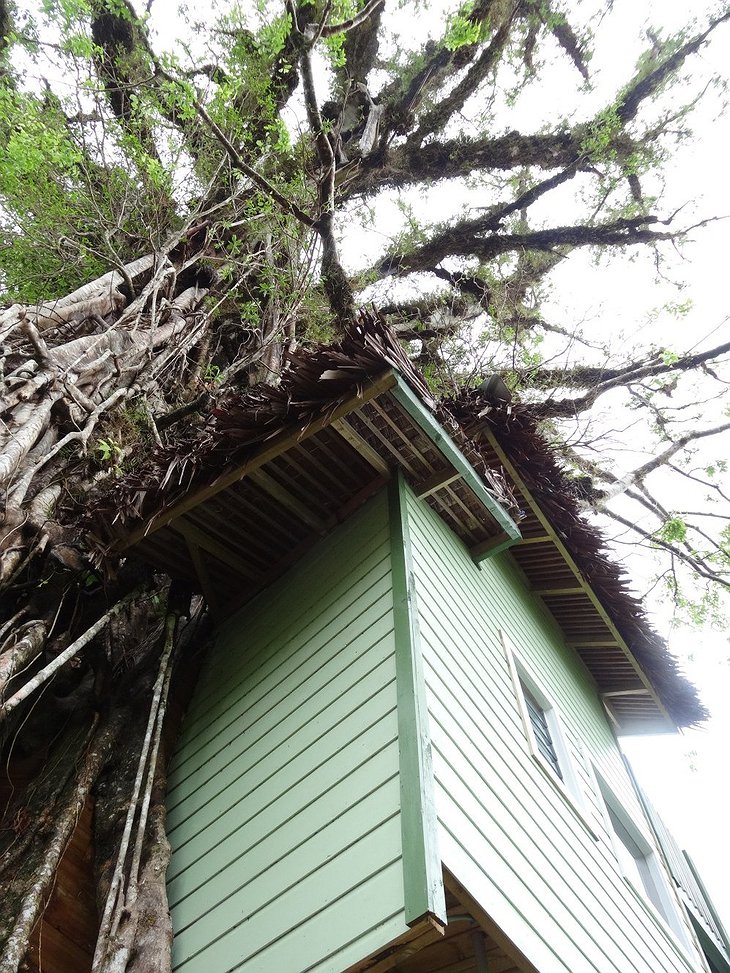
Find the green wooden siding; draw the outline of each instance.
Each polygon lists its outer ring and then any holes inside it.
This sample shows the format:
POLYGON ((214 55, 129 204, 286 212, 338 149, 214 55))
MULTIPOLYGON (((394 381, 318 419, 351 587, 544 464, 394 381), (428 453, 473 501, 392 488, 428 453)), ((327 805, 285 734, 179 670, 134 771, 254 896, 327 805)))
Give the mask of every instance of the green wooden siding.
POLYGON ((408 506, 433 753, 440 848, 444 863, 541 973, 672 973, 700 969, 619 872, 600 814, 587 759, 592 759, 628 811, 639 821, 644 820, 593 684, 577 656, 565 648, 556 627, 539 601, 528 592, 508 553, 474 566, 465 547, 433 512, 409 493, 408 506), (580 788, 585 792, 584 814, 577 813, 569 797, 530 753, 500 633, 501 629, 532 667, 558 707, 580 788))
POLYGON ((405 932, 392 572, 386 496, 375 498, 222 629, 196 692, 170 774, 168 829, 173 850, 168 886, 175 934, 173 954, 174 970, 261 973, 336 973, 405 932))

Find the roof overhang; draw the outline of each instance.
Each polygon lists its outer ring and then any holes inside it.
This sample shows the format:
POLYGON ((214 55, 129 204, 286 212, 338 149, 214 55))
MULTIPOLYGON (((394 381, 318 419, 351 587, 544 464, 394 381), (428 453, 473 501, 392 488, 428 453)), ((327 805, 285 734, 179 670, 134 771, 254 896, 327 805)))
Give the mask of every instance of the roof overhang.
MULTIPOLYGON (((620 570, 602 551, 600 536, 580 516, 570 495, 570 480, 560 470, 529 415, 506 410, 503 419, 483 418, 488 409, 455 400, 448 408, 438 407, 390 332, 375 319, 367 320, 339 345, 299 354, 278 388, 263 386, 222 401, 208 426, 190 437, 191 459, 163 455, 117 488, 117 526, 110 525, 110 512, 97 519, 101 534, 116 535, 117 549, 129 550, 176 578, 184 578, 204 594, 214 616, 221 618, 257 595, 317 541, 384 486, 398 468, 410 486, 463 541, 475 562, 508 549, 536 597, 540 598, 593 677, 617 730, 623 733, 662 733, 704 718, 694 690, 649 625, 620 570), (123 525, 134 518, 143 521, 130 533, 123 525)), ((113 495, 101 507, 110 511, 113 495)))
POLYGON ((284 427, 241 461, 224 470, 213 482, 193 490, 176 503, 147 520, 125 539, 124 547, 173 576, 184 577, 201 590, 218 618, 249 601, 312 545, 376 492, 400 469, 416 494, 431 506, 462 539, 476 561, 495 554, 520 540, 520 529, 498 498, 497 479, 490 490, 486 469, 480 477, 464 451, 427 409, 393 368, 359 388, 354 396, 312 422, 284 427))
POLYGON ((561 629, 568 646, 576 651, 594 678, 605 707, 618 732, 629 734, 673 732, 676 728, 657 692, 616 623, 581 569, 558 531, 538 504, 513 462, 508 458, 493 432, 484 430, 484 443, 507 474, 517 498, 528 513, 520 523, 522 539, 511 551, 514 559, 534 592, 543 602, 561 629))

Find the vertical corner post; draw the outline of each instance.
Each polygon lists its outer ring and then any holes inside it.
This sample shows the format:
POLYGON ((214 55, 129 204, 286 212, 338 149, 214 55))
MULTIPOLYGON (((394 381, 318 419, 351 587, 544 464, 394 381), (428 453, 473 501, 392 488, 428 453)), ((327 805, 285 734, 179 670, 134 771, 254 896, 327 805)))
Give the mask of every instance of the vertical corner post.
POLYGON ((389 510, 393 597, 400 773, 401 819, 406 923, 410 925, 429 915, 442 924, 446 924, 446 907, 441 863, 437 842, 437 825, 426 693, 406 502, 406 488, 402 472, 398 471, 389 485, 389 510))

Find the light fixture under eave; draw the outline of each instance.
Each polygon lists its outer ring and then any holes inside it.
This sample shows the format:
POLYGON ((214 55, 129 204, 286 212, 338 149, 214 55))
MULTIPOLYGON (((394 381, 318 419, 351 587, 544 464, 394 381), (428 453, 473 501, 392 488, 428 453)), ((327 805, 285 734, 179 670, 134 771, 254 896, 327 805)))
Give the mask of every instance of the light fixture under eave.
POLYGON ((486 378, 477 388, 477 392, 479 392, 486 401, 493 405, 508 405, 512 400, 512 393, 500 375, 494 374, 486 378))

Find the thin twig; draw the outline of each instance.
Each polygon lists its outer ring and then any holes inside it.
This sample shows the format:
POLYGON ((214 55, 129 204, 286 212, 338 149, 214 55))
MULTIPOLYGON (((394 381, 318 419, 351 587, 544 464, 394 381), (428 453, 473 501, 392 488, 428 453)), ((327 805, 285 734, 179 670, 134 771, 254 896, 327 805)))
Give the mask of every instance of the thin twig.
POLYGON ((320 31, 321 37, 327 37, 346 32, 358 26, 368 19, 375 10, 385 2, 385 0, 371 0, 359 13, 348 19, 337 24, 323 26, 320 31))

